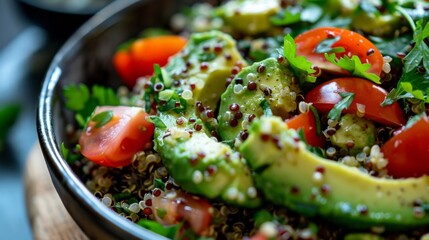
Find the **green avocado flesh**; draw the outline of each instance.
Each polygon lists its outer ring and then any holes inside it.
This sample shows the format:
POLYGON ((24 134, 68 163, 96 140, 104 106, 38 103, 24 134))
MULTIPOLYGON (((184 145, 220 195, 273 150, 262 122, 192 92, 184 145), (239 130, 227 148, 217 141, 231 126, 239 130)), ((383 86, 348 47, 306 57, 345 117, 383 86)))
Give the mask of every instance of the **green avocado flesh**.
MULTIPOLYGON (((273 58, 269 58, 245 68, 239 73, 235 77, 221 97, 218 120, 219 124, 218 131, 223 141, 229 141, 233 140, 247 128, 253 118, 262 116, 267 109, 271 110, 273 114, 284 118, 288 118, 292 112, 297 109, 297 95, 301 92, 293 74, 284 64, 273 58), (234 110, 234 105, 240 107, 234 110), (266 100, 266 107, 262 102, 266 100)), ((240 141, 240 137, 236 140, 240 141)))
POLYGON ((208 117, 210 112, 215 111, 221 93, 226 89, 226 78, 231 75, 232 68, 238 64, 245 65, 244 61, 236 49, 235 42, 230 36, 216 31, 205 33, 193 34, 188 44, 182 53, 174 57, 166 68, 167 72, 174 81, 180 81, 180 85, 164 91, 175 91, 185 96, 185 91, 192 92, 192 96, 186 100, 188 105, 185 110, 181 112, 167 111, 158 113, 162 127, 157 127, 155 131, 155 148, 162 157, 164 163, 170 174, 186 191, 204 196, 211 199, 220 199, 224 202, 245 207, 255 207, 260 204, 260 200, 257 196, 253 181, 252 175, 244 159, 229 146, 220 142, 215 138, 210 136, 210 127, 215 127, 216 119, 208 117))
POLYGON ((266 198, 273 202, 290 208, 306 216, 321 216, 334 222, 353 228, 385 227, 387 229, 400 229, 429 225, 429 215, 426 210, 429 203, 429 176, 424 176, 419 178, 393 179, 376 178, 362 172, 356 168, 352 168, 317 156, 307 150, 305 145, 299 138, 295 130, 289 129, 279 117, 263 117, 252 123, 247 140, 240 146, 240 151, 257 173, 255 177, 256 186, 263 192, 266 198))

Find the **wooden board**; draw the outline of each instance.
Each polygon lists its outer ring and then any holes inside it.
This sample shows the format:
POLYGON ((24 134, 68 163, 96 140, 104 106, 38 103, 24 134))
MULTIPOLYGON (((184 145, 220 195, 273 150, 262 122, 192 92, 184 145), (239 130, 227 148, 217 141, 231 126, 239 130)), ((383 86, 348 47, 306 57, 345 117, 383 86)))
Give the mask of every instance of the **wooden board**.
POLYGON ((64 239, 87 240, 88 238, 77 225, 68 213, 61 201, 52 183, 45 161, 41 152, 39 144, 35 144, 28 157, 24 173, 25 193, 27 210, 33 232, 34 239, 52 240, 57 239, 64 239))

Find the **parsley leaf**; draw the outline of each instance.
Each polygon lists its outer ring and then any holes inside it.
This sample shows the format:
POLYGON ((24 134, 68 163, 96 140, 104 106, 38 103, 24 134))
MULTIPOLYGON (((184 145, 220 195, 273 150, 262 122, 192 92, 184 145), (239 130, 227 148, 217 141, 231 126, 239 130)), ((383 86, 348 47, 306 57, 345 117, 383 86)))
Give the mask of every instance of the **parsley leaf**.
POLYGON ((101 112, 92 117, 91 120, 92 121, 96 123, 95 128, 99 128, 103 126, 109 122, 113 117, 113 112, 111 111, 104 111, 102 112, 101 112))
POLYGON ((424 28, 423 25, 423 20, 421 20, 416 22, 416 28, 413 39, 415 44, 412 50, 408 53, 404 59, 405 62, 404 67, 406 73, 407 73, 418 67, 422 63, 424 68, 427 70, 429 69, 429 48, 425 41, 423 41, 429 37, 429 25, 426 21, 424 28))
POLYGON ((358 77, 362 77, 372 81, 378 84, 381 84, 379 76, 375 74, 367 72, 371 66, 369 63, 362 63, 358 56, 354 55, 351 58, 346 55, 337 60, 336 57, 335 53, 330 54, 326 53, 325 54, 325 58, 332 63, 341 68, 344 69, 349 72, 353 75, 358 77))
POLYGON ((155 188, 158 188, 162 190, 163 191, 165 191, 165 186, 164 182, 160 179, 159 178, 155 178, 154 181, 155 188))
POLYGON ((158 128, 162 130, 168 129, 167 128, 167 127, 165 123, 163 122, 159 116, 152 115, 147 118, 146 119, 154 124, 156 128, 158 128))
POLYGON ((345 92, 340 92, 338 93, 342 98, 342 100, 335 104, 328 114, 328 118, 334 120, 339 121, 340 118, 343 110, 348 109, 353 101, 355 96, 355 93, 345 92))
POLYGON ((429 38, 429 25, 427 21, 419 20, 416 24, 416 28, 414 33, 413 40, 415 44, 412 50, 404 57, 404 64, 403 73, 398 82, 397 87, 390 92, 381 105, 386 106, 392 104, 396 101, 403 98, 415 98, 428 103, 429 99, 429 48, 426 42, 429 38))
POLYGON ((276 15, 270 18, 271 23, 276 26, 284 26, 293 24, 301 22, 305 22, 314 23, 319 20, 323 13, 323 11, 321 7, 315 4, 306 4, 306 6, 289 6, 282 11, 281 11, 276 15))
POLYGON ((311 76, 311 74, 315 73, 315 71, 312 67, 312 63, 309 61, 303 56, 297 56, 296 54, 297 50, 297 46, 294 40, 290 34, 289 34, 284 37, 284 55, 285 57, 288 61, 295 75, 296 76, 303 82, 309 82, 313 83, 317 80, 315 76, 311 76))
POLYGON ((63 91, 63 95, 65 99, 65 107, 75 112, 75 118, 78 123, 81 127, 84 127, 92 114, 94 110, 97 106, 107 105, 112 106, 118 106, 120 103, 120 99, 116 94, 113 89, 101 86, 95 85, 90 89, 86 85, 82 84, 75 85, 75 84, 64 86, 63 91))

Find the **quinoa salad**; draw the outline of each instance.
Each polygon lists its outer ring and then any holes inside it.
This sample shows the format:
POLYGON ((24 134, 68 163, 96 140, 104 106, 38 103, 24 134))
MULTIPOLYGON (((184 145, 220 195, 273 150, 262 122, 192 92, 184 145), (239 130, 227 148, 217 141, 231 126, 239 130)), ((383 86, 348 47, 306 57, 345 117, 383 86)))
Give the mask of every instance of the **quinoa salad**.
POLYGON ((142 29, 142 34, 118 47, 111 59, 121 86, 116 89, 98 85, 73 84, 63 87, 64 106, 75 115, 75 121, 68 124, 68 140, 61 146, 63 157, 88 189, 107 207, 128 220, 168 238, 177 239, 429 239, 429 107, 429 5, 428 1, 370 0, 353 1, 231 0, 218 3, 199 2, 172 16, 170 29, 142 29))

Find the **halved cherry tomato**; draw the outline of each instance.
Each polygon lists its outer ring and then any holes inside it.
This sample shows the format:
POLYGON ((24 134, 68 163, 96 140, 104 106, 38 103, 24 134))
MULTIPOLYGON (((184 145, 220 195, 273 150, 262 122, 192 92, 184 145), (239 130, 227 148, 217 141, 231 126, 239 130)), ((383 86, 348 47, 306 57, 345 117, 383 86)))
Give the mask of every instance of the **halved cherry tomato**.
POLYGON ((314 107, 321 112, 328 113, 333 108, 335 104, 342 100, 342 97, 337 93, 342 92, 350 92, 355 93, 355 97, 348 110, 344 110, 343 112, 350 113, 357 113, 357 104, 361 104, 366 107, 364 114, 366 118, 389 126, 398 127, 403 126, 405 122, 404 116, 399 104, 395 102, 394 104, 384 107, 380 105, 388 94, 386 90, 371 82, 360 78, 349 77, 347 78, 338 78, 322 83, 306 94, 305 101, 312 103, 314 107))
POLYGON ((112 167, 121 167, 130 164, 135 153, 144 149, 145 145, 151 141, 154 131, 154 125, 146 120, 147 114, 142 108, 134 107, 118 106, 114 107, 110 106, 102 106, 95 109, 93 116, 108 111, 113 112, 113 117, 104 125, 100 127, 96 127, 97 123, 91 120, 86 128, 81 135, 79 141, 82 155, 94 162, 101 165, 112 167))
POLYGON ((427 116, 423 116, 409 128, 405 129, 390 139, 382 146, 381 150, 385 158, 389 161, 387 168, 389 174, 396 178, 419 177, 423 175, 429 175, 429 119, 427 116))
POLYGON ((116 70, 126 85, 130 87, 133 87, 139 77, 151 75, 153 74, 153 65, 156 64, 163 66, 168 62, 169 57, 179 52, 184 47, 188 40, 180 36, 170 35, 165 36, 158 36, 139 39, 130 44, 129 49, 122 49, 115 53, 113 57, 113 62, 116 70))
POLYGON ((299 128, 303 129, 304 135, 306 140, 309 145, 317 147, 324 147, 325 145, 325 138, 322 134, 318 135, 317 134, 316 122, 315 117, 312 111, 308 111, 304 113, 302 113, 290 119, 286 120, 288 127, 294 129, 298 130, 299 128))
POLYGON ((297 36, 295 39, 297 46, 297 55, 304 55, 308 60, 321 69, 342 74, 348 74, 348 72, 331 63, 325 58, 324 53, 316 53, 315 50, 318 45, 324 40, 329 38, 340 37, 332 46, 332 48, 343 47, 345 51, 336 53, 337 59, 345 55, 350 57, 354 55, 358 56, 362 63, 370 63, 371 66, 368 72, 378 75, 381 73, 383 64, 383 56, 373 43, 361 35, 355 32, 349 30, 332 27, 320 27, 305 32, 297 36))
POLYGON ((153 213, 157 221, 167 225, 173 225, 185 221, 196 234, 204 235, 207 230, 208 232, 211 222, 211 216, 210 212, 211 204, 205 199, 182 192, 177 192, 175 197, 168 197, 164 191, 159 197, 152 196, 152 205, 153 213))

